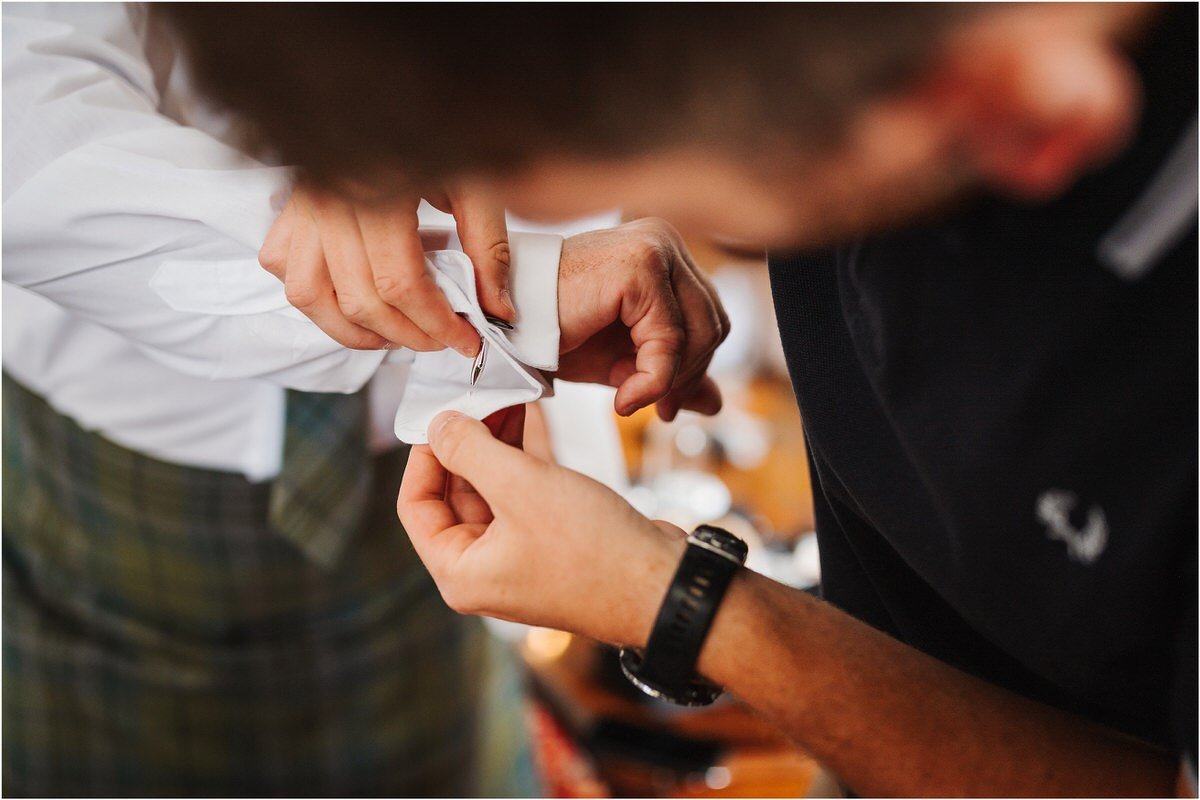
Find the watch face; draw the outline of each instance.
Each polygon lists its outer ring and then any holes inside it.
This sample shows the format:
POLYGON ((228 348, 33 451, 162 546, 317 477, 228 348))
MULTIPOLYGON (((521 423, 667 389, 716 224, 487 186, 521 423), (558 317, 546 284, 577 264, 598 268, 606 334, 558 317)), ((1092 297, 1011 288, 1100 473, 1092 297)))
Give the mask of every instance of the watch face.
POLYGON ((702 525, 695 529, 689 537, 712 548, 718 549, 734 558, 740 563, 744 563, 748 552, 748 547, 745 541, 725 530, 718 527, 707 525, 702 525))

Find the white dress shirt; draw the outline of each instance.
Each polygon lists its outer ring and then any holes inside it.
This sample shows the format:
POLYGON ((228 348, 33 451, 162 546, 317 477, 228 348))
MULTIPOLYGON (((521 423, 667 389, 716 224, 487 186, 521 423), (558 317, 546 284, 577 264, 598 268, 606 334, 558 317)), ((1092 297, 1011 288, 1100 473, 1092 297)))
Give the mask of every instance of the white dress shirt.
MULTIPOLYGON (((412 354, 345 350, 286 303, 281 284, 258 266, 256 253, 289 192, 289 171, 250 160, 230 145, 228 122, 193 95, 167 35, 155 28, 138 5, 74 4, 5 5, 3 32, 3 256, 3 355, 5 371, 81 425, 130 448, 170 462, 240 473, 257 482, 277 475, 282 452, 284 388, 351 393, 370 382, 373 448, 394 447, 393 419, 416 364, 412 354)), ((556 290, 560 236, 512 232, 514 298, 524 337, 557 341, 556 290)), ((468 361, 450 352, 438 358, 462 360, 461 374, 469 374, 468 361)), ((484 374, 476 391, 487 392, 489 377, 484 374)))

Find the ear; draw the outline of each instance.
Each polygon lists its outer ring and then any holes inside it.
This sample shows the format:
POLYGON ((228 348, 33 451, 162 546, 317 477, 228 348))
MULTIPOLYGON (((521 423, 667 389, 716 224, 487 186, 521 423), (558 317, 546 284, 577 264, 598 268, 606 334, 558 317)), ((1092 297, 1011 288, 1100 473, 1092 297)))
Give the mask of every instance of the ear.
POLYGON ((1126 141, 1138 115, 1141 90, 1127 60, 1106 37, 1032 14, 1013 13, 1009 18, 995 20, 959 38, 947 51, 936 89, 927 95, 932 102, 952 106, 938 111, 956 115, 960 145, 985 182, 1001 191, 1032 200, 1047 199, 1063 192, 1089 169, 1113 156, 1126 141))

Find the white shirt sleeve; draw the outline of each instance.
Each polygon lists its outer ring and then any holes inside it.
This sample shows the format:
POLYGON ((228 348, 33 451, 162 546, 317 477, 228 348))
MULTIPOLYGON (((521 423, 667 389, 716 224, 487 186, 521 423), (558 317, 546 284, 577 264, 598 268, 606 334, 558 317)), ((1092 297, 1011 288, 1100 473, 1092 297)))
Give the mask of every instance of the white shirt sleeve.
MULTIPOLYGON (((218 137, 191 124, 184 104, 164 93, 178 65, 160 52, 164 41, 142 38, 136 10, 113 4, 67 4, 53 8, 6 4, 3 9, 4 155, 4 280, 35 291, 76 315, 116 331, 154 359, 178 371, 215 380, 257 378, 300 390, 349 392, 359 389, 375 372, 387 353, 344 349, 287 303, 280 283, 257 265, 257 252, 288 188, 288 170, 251 161, 218 137)), ((523 257, 526 274, 557 284, 557 248, 521 244, 519 234, 513 236, 514 270, 523 257)), ((530 324, 525 335, 545 337, 550 330, 530 324)), ((552 334, 557 352, 557 315, 553 313, 552 334)))

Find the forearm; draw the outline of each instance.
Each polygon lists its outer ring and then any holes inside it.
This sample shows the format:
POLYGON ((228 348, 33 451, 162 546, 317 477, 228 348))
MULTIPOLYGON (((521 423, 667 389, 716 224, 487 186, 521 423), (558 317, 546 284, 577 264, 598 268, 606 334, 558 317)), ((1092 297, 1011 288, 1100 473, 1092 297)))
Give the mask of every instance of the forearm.
MULTIPOLYGON (((1069 714, 983 682, 896 641, 807 594, 739 569, 717 611, 697 668, 768 718, 862 795, 1100 796, 1169 795, 1176 789, 1176 757, 1069 714)), ((580 475, 539 460, 496 439, 484 425, 460 415, 445 414, 430 425, 430 447, 413 448, 398 506, 402 522, 448 604, 455 610, 565 629, 603 641, 644 648, 687 543, 679 528, 646 519, 612 491, 580 475)))
POLYGON ((810 596, 744 570, 732 584, 701 655, 700 670, 772 720, 858 792, 865 795, 993 796, 1052 795, 1099 796, 1172 795, 1177 766, 1170 755, 1074 716, 985 683, 898 642, 810 596))

